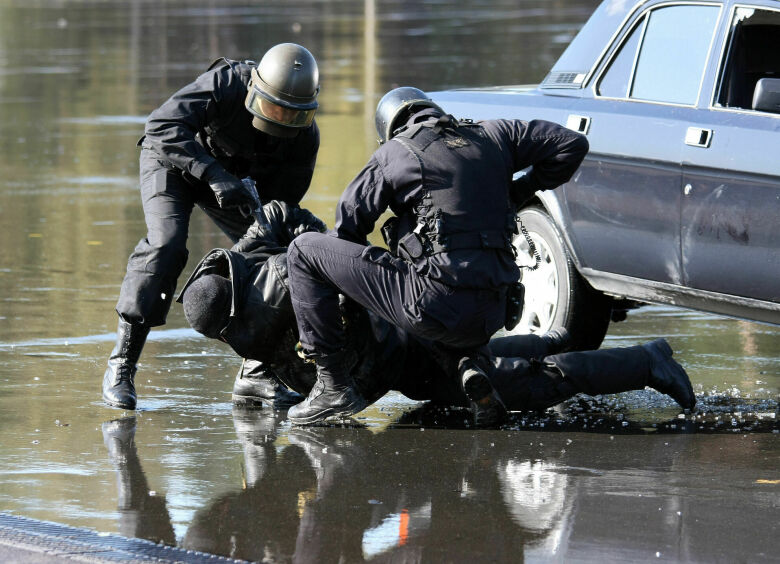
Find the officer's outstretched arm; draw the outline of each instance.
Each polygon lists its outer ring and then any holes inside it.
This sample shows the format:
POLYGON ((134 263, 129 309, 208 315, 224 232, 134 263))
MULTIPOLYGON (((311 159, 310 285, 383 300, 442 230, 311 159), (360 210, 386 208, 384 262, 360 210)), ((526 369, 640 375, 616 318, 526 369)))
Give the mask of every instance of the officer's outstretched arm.
POLYGON ((231 250, 238 252, 248 253, 259 250, 287 247, 296 236, 304 232, 313 231, 322 232, 326 230, 325 224, 313 214, 309 210, 290 205, 282 201, 272 200, 263 206, 264 211, 270 230, 261 226, 256 222, 248 229, 246 233, 231 250))
POLYGON ((516 204, 520 205, 538 190, 552 189, 566 182, 572 177, 589 150, 589 144, 585 136, 555 123, 542 120, 534 120, 527 122, 520 120, 496 120, 483 123, 485 129, 510 151, 515 172, 531 167, 530 171, 513 185, 511 195, 516 204))

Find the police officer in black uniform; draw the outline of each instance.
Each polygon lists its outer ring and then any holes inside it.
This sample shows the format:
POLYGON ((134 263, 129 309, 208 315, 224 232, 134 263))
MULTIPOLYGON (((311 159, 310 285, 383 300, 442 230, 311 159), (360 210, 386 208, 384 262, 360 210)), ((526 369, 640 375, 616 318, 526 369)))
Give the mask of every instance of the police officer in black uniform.
MULTIPOLYGON (((179 90, 149 116, 142 139, 140 162, 141 195, 148 232, 130 256, 116 309, 119 316, 116 345, 109 358, 103 381, 103 398, 109 405, 133 410, 137 404, 134 383, 136 365, 150 328, 164 324, 171 304, 177 280, 187 261, 186 241, 192 208, 197 204, 235 243, 253 222, 248 213, 259 206, 258 196, 252 188, 253 181, 261 201, 281 200, 296 206, 309 188, 319 146, 319 129, 314 121, 319 87, 318 65, 310 52, 300 45, 286 43, 273 46, 258 63, 219 59, 192 83, 179 90)), ((233 391, 253 389, 256 394, 272 397, 290 394, 256 365, 244 362, 233 391)))
POLYGON ((318 383, 304 402, 290 409, 288 416, 294 424, 309 424, 330 416, 355 414, 367 405, 349 377, 354 356, 346 346, 339 310, 339 292, 409 333, 440 343, 458 357, 462 388, 477 405, 498 413, 502 407, 485 374, 484 344, 505 322, 507 291, 520 277, 510 241, 516 232, 515 207, 535 191, 554 188, 570 179, 588 150, 586 137, 556 124, 543 121, 498 120, 459 123, 417 88, 403 87, 388 92, 377 105, 376 124, 382 145, 340 198, 333 234, 306 233, 291 244, 288 255, 291 295, 304 351, 317 363, 318 383), (390 251, 366 243, 380 215, 389 208, 397 218, 383 228, 390 251), (520 183, 513 184, 513 174, 532 167, 520 183))
MULTIPOLYGON (((293 390, 308 395, 318 378, 314 365, 301 359, 296 352, 298 333, 290 299, 287 266, 287 245, 303 232, 323 232, 325 225, 306 210, 273 201, 264 206, 267 228, 254 224, 233 249, 214 249, 196 266, 178 298, 183 304, 186 318, 198 332, 227 343, 241 356, 259 361, 264 368, 293 390)), ((485 372, 508 409, 517 411, 546 409, 580 392, 592 395, 621 392, 650 386, 669 395, 684 408, 693 408, 696 400, 686 372, 674 359, 668 343, 661 339, 638 346, 585 352, 564 352, 570 341, 561 329, 544 335, 522 335, 494 338, 489 343, 490 361, 485 372)), ((456 359, 429 340, 411 335, 372 313, 351 303, 341 303, 347 343, 360 359, 349 371, 362 397, 373 402, 392 388, 412 399, 432 401, 438 405, 472 407, 459 382, 453 376, 459 372, 456 359)), ((472 411, 477 425, 491 426, 498 422, 480 409, 472 411)))

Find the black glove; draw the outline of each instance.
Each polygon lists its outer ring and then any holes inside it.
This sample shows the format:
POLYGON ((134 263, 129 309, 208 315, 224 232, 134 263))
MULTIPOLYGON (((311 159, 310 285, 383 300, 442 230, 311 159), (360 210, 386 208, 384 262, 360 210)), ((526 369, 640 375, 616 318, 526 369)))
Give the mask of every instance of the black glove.
POLYGON ((282 201, 273 200, 263 206, 264 214, 268 222, 267 226, 262 226, 256 222, 250 227, 242 238, 231 250, 247 253, 260 249, 265 249, 273 247, 287 247, 296 236, 302 233, 310 231, 324 232, 327 228, 325 224, 308 210, 290 205, 282 201))
POLYGON ((321 233, 326 231, 327 227, 324 222, 307 209, 303 208, 296 208, 292 213, 292 221, 287 223, 288 232, 291 236, 290 241, 302 233, 315 231, 321 233))
POLYGON ((510 190, 510 196, 513 203, 519 208, 532 199, 536 191, 535 187, 531 186, 530 178, 530 174, 527 174, 513 181, 510 190))
POLYGON ((229 173, 218 163, 214 163, 207 168, 203 179, 209 184, 216 197, 219 207, 223 209, 246 205, 253 209, 257 207, 257 197, 244 183, 233 175, 229 173))
POLYGON ((276 233, 269 233, 267 229, 261 226, 255 221, 237 243, 231 249, 232 251, 246 253, 250 253, 257 250, 266 251, 270 249, 282 248, 285 246, 280 244, 276 237, 276 233))
POLYGON ((327 229, 324 223, 318 218, 312 214, 309 210, 288 204, 282 201, 273 200, 264 206, 265 215, 274 232, 274 236, 278 242, 286 246, 289 245, 296 236, 302 233, 310 231, 317 231, 322 232, 327 229))

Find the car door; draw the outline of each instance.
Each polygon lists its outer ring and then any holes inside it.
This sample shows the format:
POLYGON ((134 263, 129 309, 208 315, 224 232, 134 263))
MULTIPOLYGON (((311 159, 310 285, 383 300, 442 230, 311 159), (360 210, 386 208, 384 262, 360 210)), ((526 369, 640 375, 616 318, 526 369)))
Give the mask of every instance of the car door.
POLYGON ((673 284, 682 283, 680 242, 681 162, 686 131, 695 114, 702 79, 720 12, 720 4, 699 2, 656 5, 635 16, 626 26, 618 47, 595 75, 592 84, 593 97, 579 100, 574 114, 569 117, 570 126, 587 132, 591 147, 590 153, 578 172, 576 180, 565 187, 564 202, 570 221, 570 238, 581 268, 673 284))
POLYGON ((685 284, 693 288, 772 302, 780 302, 780 168, 777 163, 780 152, 780 114, 753 110, 753 94, 758 80, 764 78, 780 78, 780 49, 776 40, 780 35, 780 9, 739 6, 732 11, 726 23, 727 35, 718 66, 713 64, 713 87, 704 99, 702 110, 690 127, 688 142, 683 150, 682 250, 685 284))

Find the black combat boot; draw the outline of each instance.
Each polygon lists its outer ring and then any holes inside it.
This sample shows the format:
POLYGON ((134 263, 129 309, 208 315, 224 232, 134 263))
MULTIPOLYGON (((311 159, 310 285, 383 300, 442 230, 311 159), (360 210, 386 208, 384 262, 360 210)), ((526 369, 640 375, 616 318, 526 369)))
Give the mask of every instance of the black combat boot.
POLYGON ((470 402, 475 424, 480 427, 495 427, 504 421, 507 412, 502 400, 493 387, 487 374, 488 368, 487 357, 477 354, 461 358, 458 364, 458 372, 464 392, 470 402))
POLYGON ((134 383, 137 363, 149 332, 150 328, 128 323, 120 319, 118 324, 116 344, 108 360, 108 366, 104 375, 102 387, 104 401, 110 406, 128 409, 136 409, 136 393, 134 383))
POLYGON ((347 417, 364 409, 368 405, 356 387, 350 371, 357 361, 356 355, 350 350, 342 350, 335 353, 314 356, 317 368, 317 379, 311 391, 304 401, 292 407, 288 412, 288 417, 293 424, 300 425, 312 424, 330 417, 347 417))
POLYGON ((264 404, 274 409, 283 410, 303 401, 304 396, 289 389, 280 382, 274 374, 272 369, 262 362, 249 359, 243 359, 242 364, 235 381, 232 396, 233 404, 250 406, 264 404))
POLYGON ((666 339, 658 339, 641 346, 650 355, 652 363, 650 376, 648 380, 648 385, 653 388, 672 397, 683 409, 693 409, 697 401, 689 378, 683 367, 672 358, 673 352, 666 339))
MULTIPOLYGON (((611 394, 640 389, 649 386, 662 393, 670 395, 683 409, 692 409, 695 405, 696 401, 690 381, 686 372, 672 357, 671 347, 663 338, 643 345, 621 348, 565 353, 544 358, 544 364, 557 368, 563 376, 567 397, 579 391, 590 395, 611 394)), ((556 402, 567 398, 560 397, 556 402)))

